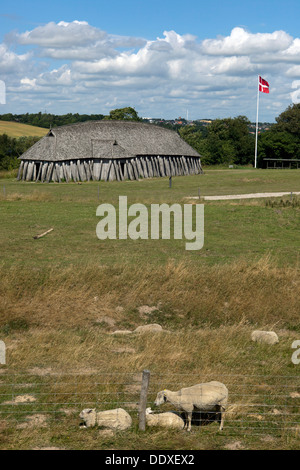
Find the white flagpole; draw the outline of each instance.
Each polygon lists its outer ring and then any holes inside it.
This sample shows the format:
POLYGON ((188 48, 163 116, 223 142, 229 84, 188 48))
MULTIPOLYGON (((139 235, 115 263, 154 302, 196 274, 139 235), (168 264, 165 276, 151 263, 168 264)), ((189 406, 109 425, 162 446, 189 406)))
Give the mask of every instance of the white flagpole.
POLYGON ((255 146, 255 163, 254 167, 257 168, 257 152, 258 134, 258 119, 259 101, 259 74, 258 76, 257 94, 257 107, 256 124, 256 129, 255 146))

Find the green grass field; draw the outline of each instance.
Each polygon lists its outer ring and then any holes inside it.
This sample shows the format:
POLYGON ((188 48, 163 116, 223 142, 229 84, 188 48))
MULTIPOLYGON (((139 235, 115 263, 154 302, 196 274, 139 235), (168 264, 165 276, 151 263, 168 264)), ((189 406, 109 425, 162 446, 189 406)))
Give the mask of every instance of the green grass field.
POLYGON ((14 137, 17 138, 25 136, 37 136, 42 137, 47 134, 48 130, 40 127, 19 123, 7 121, 0 121, 0 134, 6 134, 10 137, 14 137))
POLYGON ((225 449, 235 445, 248 449, 299 449, 299 367, 291 362, 291 343, 300 338, 300 299, 299 255, 300 197, 206 202, 188 197, 200 196, 261 192, 300 191, 300 172, 296 170, 206 169, 204 175, 173 178, 171 189, 168 178, 113 183, 51 184, 17 182, 13 177, 0 179, 0 244, 1 260, 0 283, 0 338, 7 344, 7 365, 0 367, 0 449, 23 449, 53 447, 71 449, 225 449), (223 433, 218 432, 214 423, 201 429, 194 427, 192 433, 150 429, 143 433, 138 430, 136 410, 131 409, 134 425, 129 432, 103 436, 98 429, 78 430, 78 413, 89 405, 95 390, 87 386, 102 374, 103 392, 114 389, 125 402, 138 400, 139 389, 134 377, 144 369, 149 369, 153 374, 149 399, 153 400, 159 387, 186 386, 192 382, 223 378, 228 385, 233 400, 223 433), (99 240, 96 235, 97 205, 108 202, 117 208, 119 195, 128 196, 128 204, 143 203, 149 208, 152 203, 204 203, 205 223, 204 247, 198 251, 185 251, 185 240, 99 240), (259 345, 249 340, 252 329, 274 329, 280 339, 278 346, 259 345), (158 323, 169 332, 156 335, 111 335, 116 330, 133 329, 147 323, 158 323), (5 404, 13 389, 13 396, 32 394, 37 402, 22 407, 5 404), (51 228, 52 232, 40 239, 32 238, 51 228), (152 307, 148 313, 142 313, 141 306, 152 307), (235 395, 243 382, 243 395, 235 395), (114 374, 121 374, 119 388, 114 374), (283 376, 287 388, 282 391, 283 376))
POLYGON ((149 263, 164 263, 171 259, 204 264, 217 264, 236 260, 240 257, 250 260, 269 254, 281 264, 293 265, 297 263, 299 212, 291 207, 268 208, 264 199, 235 201, 205 202, 205 241, 203 249, 199 251, 185 251, 185 240, 98 240, 96 236, 96 225, 100 219, 96 215, 96 209, 99 204, 110 203, 118 208, 118 199, 120 195, 128 197, 128 205, 139 202, 146 204, 150 212, 150 203, 189 203, 187 197, 197 195, 200 187, 200 196, 278 191, 300 191, 300 175, 297 171, 229 170, 218 171, 208 170, 205 175, 173 178, 171 189, 167 178, 140 181, 116 182, 111 183, 55 184, 25 183, 12 180, 0 180, 0 194, 2 210, 2 223, 1 252, 5 254, 1 261, 21 265, 46 266, 50 263, 55 265, 86 264, 92 263, 113 264, 120 261, 135 264, 145 260, 149 263), (32 237, 53 227, 55 231, 44 239, 36 241, 32 237))

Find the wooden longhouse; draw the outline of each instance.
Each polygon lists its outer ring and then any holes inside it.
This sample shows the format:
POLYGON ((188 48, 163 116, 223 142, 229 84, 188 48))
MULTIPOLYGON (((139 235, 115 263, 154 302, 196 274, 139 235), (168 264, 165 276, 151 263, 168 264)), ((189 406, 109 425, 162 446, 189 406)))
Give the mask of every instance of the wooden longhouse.
POLYGON ((175 132, 158 126, 139 122, 101 120, 67 125, 51 129, 48 134, 36 143, 19 157, 21 161, 18 174, 18 180, 49 182, 102 180, 107 181, 159 177, 195 174, 202 173, 200 155, 175 132))

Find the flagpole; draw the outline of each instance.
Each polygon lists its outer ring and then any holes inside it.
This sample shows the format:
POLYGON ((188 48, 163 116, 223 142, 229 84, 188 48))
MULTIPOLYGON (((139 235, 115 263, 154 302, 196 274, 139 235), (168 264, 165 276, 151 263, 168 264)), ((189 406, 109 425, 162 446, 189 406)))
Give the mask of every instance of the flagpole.
POLYGON ((259 74, 258 76, 257 93, 257 107, 256 124, 256 129, 255 146, 255 163, 254 167, 257 168, 257 153, 258 135, 258 119, 259 101, 259 74))

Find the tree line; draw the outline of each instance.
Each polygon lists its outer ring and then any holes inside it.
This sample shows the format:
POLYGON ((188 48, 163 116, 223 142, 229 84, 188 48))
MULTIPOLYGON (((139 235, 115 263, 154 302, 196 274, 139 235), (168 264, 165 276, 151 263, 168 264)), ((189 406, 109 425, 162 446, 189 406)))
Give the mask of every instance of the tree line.
MULTIPOLYGON (((182 127, 179 131, 181 137, 202 155, 202 162, 207 165, 220 164, 248 165, 254 163, 255 139, 255 134, 249 132, 251 125, 250 121, 244 116, 239 116, 235 118, 215 119, 208 127, 186 126, 182 127)), ((259 134, 258 139, 258 167, 264 167, 264 158, 289 159, 300 159, 300 104, 295 104, 290 106, 276 118, 276 123, 271 125, 269 129, 259 134)))
POLYGON ((5 121, 11 121, 49 129, 52 127, 55 127, 69 124, 73 124, 79 122, 84 122, 90 120, 100 120, 104 118, 104 114, 91 114, 93 115, 75 113, 75 114, 70 113, 62 115, 58 115, 47 113, 38 112, 40 113, 13 114, 11 113, 0 115, 0 120, 5 121))
MULTIPOLYGON (((203 165, 212 165, 216 164, 227 165, 249 165, 254 163, 255 134, 250 132, 251 123, 246 116, 239 116, 234 118, 217 119, 206 125, 196 121, 190 126, 185 121, 184 125, 172 127, 169 123, 165 126, 174 130, 202 156, 203 165)), ((271 125, 269 129, 261 133, 258 140, 258 166, 263 168, 263 158, 300 159, 300 104, 295 104, 290 106, 276 118, 276 123, 271 125)), ((11 114, 0 115, 1 120, 20 122, 46 128, 98 119, 143 121, 133 107, 128 107, 113 110, 106 116, 101 114, 85 115, 74 114, 56 115, 43 113, 15 115, 11 114)), ((12 138, 5 135, 0 135, 0 169, 11 169, 18 166, 17 158, 39 139, 38 137, 30 137, 12 138)))

